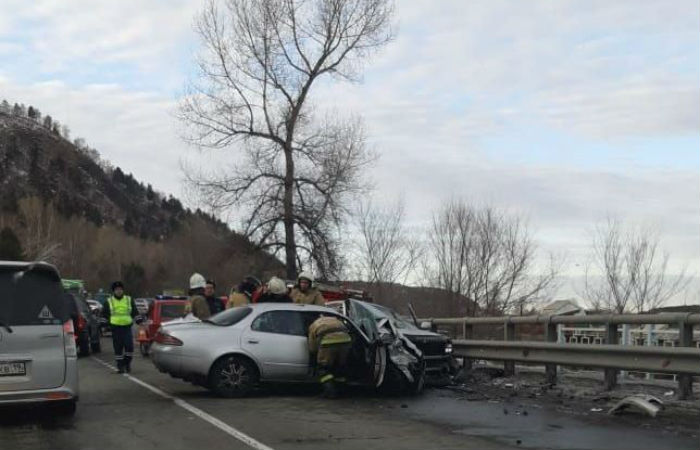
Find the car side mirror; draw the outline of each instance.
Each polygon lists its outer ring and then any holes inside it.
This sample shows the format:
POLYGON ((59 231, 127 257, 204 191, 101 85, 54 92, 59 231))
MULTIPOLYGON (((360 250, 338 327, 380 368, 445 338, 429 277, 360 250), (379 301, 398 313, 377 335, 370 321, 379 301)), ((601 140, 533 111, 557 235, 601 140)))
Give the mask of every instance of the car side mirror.
POLYGON ((420 323, 420 329, 427 330, 431 330, 432 328, 432 323, 429 321, 424 321, 420 323))

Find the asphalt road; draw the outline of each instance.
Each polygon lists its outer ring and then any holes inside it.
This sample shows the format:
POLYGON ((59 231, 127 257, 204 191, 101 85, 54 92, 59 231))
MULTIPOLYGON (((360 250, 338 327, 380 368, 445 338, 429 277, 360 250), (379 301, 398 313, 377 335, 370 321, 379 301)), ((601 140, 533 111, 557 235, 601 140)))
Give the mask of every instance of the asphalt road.
POLYGON ((699 449, 700 441, 690 436, 675 436, 628 427, 598 425, 532 408, 526 413, 513 404, 508 415, 502 404, 459 400, 446 390, 428 390, 419 397, 383 397, 367 391, 355 391, 338 400, 321 399, 314 388, 277 386, 266 388, 247 399, 220 399, 203 389, 159 373, 147 359, 136 355, 131 376, 117 375, 108 365, 112 364, 109 338, 104 338, 102 354, 79 359, 81 397, 75 417, 57 417, 45 408, 0 408, 0 449, 139 449, 162 448, 171 450, 201 448, 251 449, 371 449, 376 448, 407 449, 501 449, 524 448, 589 449, 699 449))

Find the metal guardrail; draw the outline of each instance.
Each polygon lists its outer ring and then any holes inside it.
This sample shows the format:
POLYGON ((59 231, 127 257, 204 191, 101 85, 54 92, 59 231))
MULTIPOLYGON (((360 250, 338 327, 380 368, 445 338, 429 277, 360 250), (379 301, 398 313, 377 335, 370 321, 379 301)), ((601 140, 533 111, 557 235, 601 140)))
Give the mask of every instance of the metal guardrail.
POLYGON ((617 383, 617 372, 621 370, 677 374, 679 384, 678 397, 684 399, 692 397, 692 377, 700 374, 700 349, 692 347, 693 326, 700 324, 700 313, 663 313, 659 314, 638 314, 571 316, 555 316, 545 315, 489 317, 440 318, 420 319, 429 322, 433 328, 440 325, 462 325, 462 339, 455 339, 453 343, 455 354, 464 357, 468 366, 473 359, 497 360, 503 361, 506 375, 515 374, 515 361, 545 364, 547 380, 553 384, 557 382, 557 365, 605 368, 605 386, 611 390, 617 383), (626 324, 672 324, 678 326, 680 347, 648 347, 628 345, 618 345, 618 326, 626 324), (567 324, 605 325, 605 344, 599 345, 557 343, 557 326, 567 324), (515 327, 519 324, 541 324, 545 326, 545 342, 535 342, 515 341, 515 327), (504 341, 475 340, 471 339, 474 325, 504 325, 504 341))
POLYGON ((607 368, 646 372, 700 375, 700 349, 694 348, 652 347, 609 345, 571 344, 475 340, 453 340, 454 355, 475 359, 500 360, 574 366, 607 368))

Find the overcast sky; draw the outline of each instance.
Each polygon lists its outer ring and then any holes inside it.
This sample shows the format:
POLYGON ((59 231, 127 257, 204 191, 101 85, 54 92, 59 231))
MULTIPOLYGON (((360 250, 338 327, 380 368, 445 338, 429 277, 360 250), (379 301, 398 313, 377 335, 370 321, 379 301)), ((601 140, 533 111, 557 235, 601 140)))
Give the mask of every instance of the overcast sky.
MULTIPOLYGON (((378 200, 390 201, 403 194, 411 224, 426 224, 435 205, 451 197, 462 197, 527 214, 543 250, 569 253, 567 272, 574 276, 585 262, 590 230, 608 215, 659 229, 676 267, 687 265, 694 274, 700 271, 700 6, 698 0, 649 1, 401 0, 397 2, 397 38, 368 64, 362 84, 324 83, 312 98, 317 105, 363 115, 371 144, 381 157, 371 170, 378 200)), ((191 0, 50 1, 3 0, 0 4, 0 97, 33 105, 67 125, 114 164, 165 193, 182 194, 180 161, 198 161, 200 154, 180 141, 173 113, 187 79, 193 75, 193 58, 198 46, 191 22, 202 2, 191 0)))

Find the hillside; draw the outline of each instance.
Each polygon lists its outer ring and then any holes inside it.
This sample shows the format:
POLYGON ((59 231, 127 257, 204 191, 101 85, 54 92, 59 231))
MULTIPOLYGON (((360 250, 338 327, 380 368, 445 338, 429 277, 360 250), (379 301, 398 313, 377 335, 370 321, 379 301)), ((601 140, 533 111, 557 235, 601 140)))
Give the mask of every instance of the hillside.
POLYGON ((112 279, 125 278, 132 283, 132 293, 141 295, 158 293, 164 288, 184 288, 189 274, 196 270, 217 280, 222 292, 248 273, 264 274, 281 272, 282 264, 273 257, 257 249, 246 239, 229 230, 226 224, 205 213, 186 209, 177 198, 161 194, 100 158, 98 152, 86 145, 82 139, 68 140, 68 129, 31 107, 10 109, 4 101, 0 110, 0 229, 9 229, 18 238, 24 259, 46 259, 58 265, 64 276, 87 280, 91 289, 107 286, 112 279))

